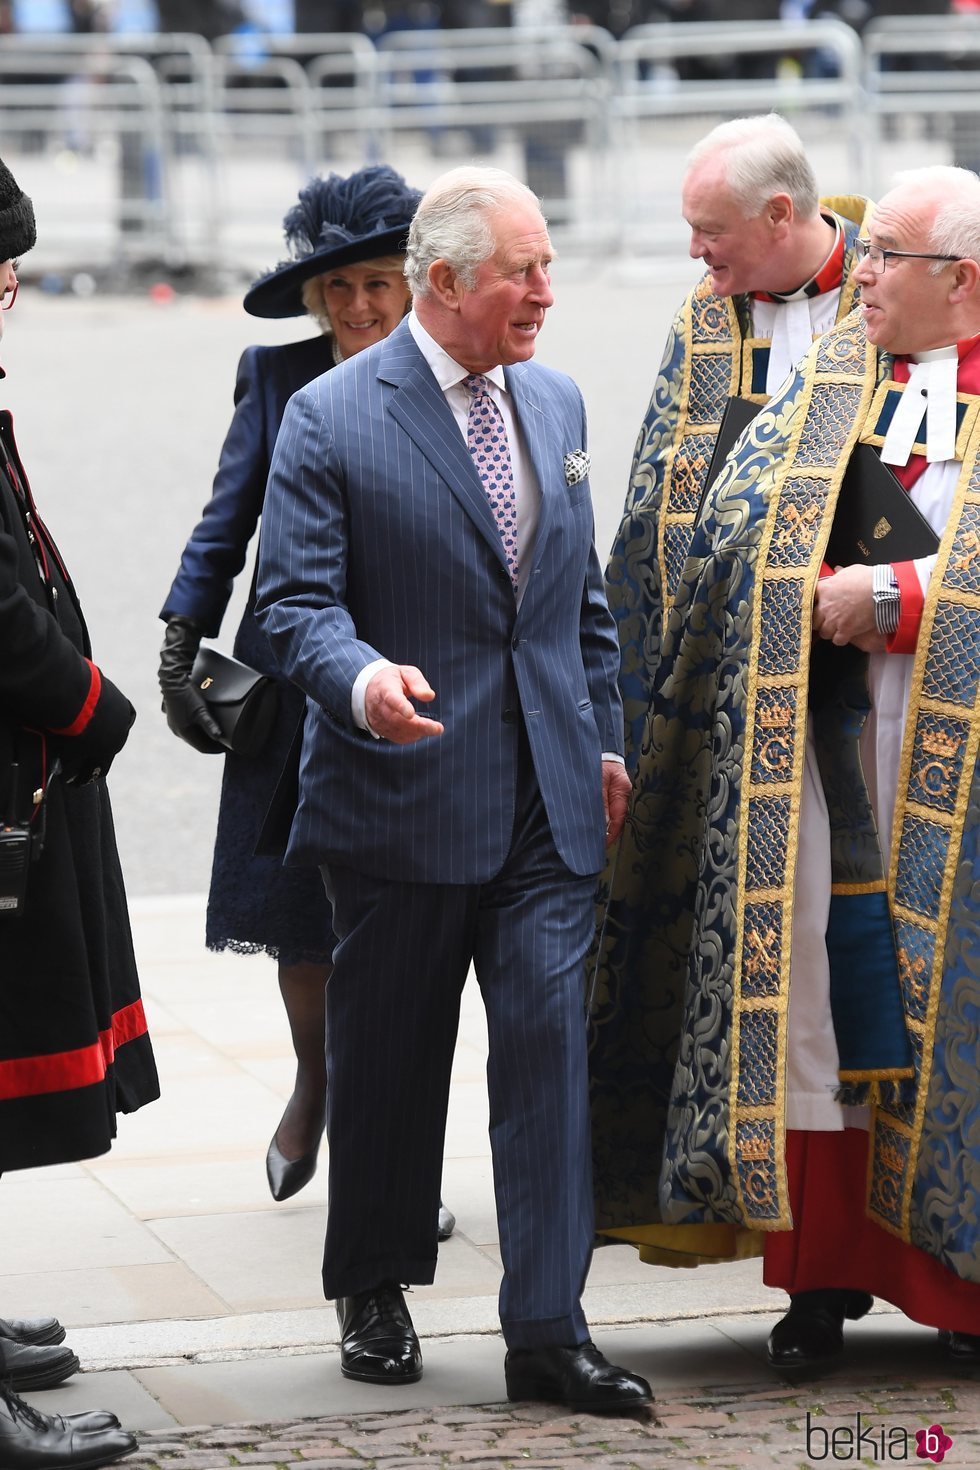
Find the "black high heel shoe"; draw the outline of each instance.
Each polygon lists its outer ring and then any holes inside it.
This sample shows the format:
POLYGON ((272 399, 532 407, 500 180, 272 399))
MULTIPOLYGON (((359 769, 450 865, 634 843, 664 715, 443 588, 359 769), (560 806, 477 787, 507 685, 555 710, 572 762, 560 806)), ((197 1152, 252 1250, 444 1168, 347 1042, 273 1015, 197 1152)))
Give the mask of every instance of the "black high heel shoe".
POLYGON ((281 1202, 298 1193, 310 1182, 316 1173, 319 1147, 319 1143, 307 1153, 294 1160, 287 1159, 277 1145, 277 1135, 273 1135, 266 1157, 266 1169, 269 1188, 274 1200, 281 1202))

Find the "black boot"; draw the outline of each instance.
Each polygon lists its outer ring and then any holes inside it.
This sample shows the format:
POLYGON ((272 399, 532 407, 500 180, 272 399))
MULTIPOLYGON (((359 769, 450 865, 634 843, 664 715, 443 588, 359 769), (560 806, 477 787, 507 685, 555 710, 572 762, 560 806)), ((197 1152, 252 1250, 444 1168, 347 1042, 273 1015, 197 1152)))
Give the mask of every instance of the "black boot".
POLYGON ((386 1384, 407 1384, 416 1382, 422 1377, 422 1360, 419 1343, 400 1285, 387 1281, 372 1289, 337 1299, 336 1308, 342 1335, 341 1350, 341 1372, 345 1377, 371 1383, 386 1384))
POLYGON ((946 1355, 954 1361, 966 1365, 980 1366, 980 1335, 943 1329, 939 1329, 939 1342, 946 1355))
POLYGON ((0 1337, 30 1345, 56 1345, 62 1343, 66 1335, 64 1327, 55 1317, 32 1319, 0 1319, 0 1337))
POLYGON ((85 1421, 94 1422, 90 1416, 79 1416, 77 1420, 60 1416, 47 1416, 34 1409, 10 1390, 0 1387, 0 1463, 4 1470, 97 1470, 133 1452, 138 1446, 135 1436, 112 1424, 99 1428, 86 1427, 85 1421))
POLYGON ((0 1374, 14 1392, 27 1392, 55 1387, 79 1370, 80 1363, 74 1352, 65 1345, 36 1345, 13 1338, 3 1337, 0 1341, 0 1374))
POLYGON ((843 1324, 845 1319, 857 1320, 868 1312, 873 1304, 873 1298, 866 1293, 834 1288, 792 1294, 789 1312, 773 1327, 767 1346, 768 1360, 771 1366, 784 1371, 824 1367, 841 1353, 843 1346, 843 1324))

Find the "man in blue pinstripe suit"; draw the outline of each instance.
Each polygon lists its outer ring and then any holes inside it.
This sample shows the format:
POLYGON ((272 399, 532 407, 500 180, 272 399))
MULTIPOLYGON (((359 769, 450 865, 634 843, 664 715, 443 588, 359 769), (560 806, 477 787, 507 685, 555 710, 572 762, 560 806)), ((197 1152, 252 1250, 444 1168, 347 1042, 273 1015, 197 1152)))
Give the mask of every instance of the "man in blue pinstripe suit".
POLYGON ((627 796, 616 641, 594 548, 582 397, 570 379, 530 361, 551 297, 551 243, 535 195, 500 170, 463 168, 440 178, 423 198, 409 236, 407 268, 414 312, 387 338, 296 393, 283 418, 265 504, 256 611, 285 671, 309 696, 299 795, 286 861, 319 864, 332 902, 338 943, 328 993, 330 1199, 323 1270, 324 1294, 337 1301, 345 1375, 386 1385, 417 1380, 423 1362, 400 1285, 433 1281, 443 1139, 461 990, 472 961, 488 1012, 491 1139, 504 1280, 499 1294, 508 1396, 613 1412, 650 1402, 647 1382, 608 1363, 590 1341, 580 1302, 593 1240, 583 980, 596 876, 624 821, 627 796))

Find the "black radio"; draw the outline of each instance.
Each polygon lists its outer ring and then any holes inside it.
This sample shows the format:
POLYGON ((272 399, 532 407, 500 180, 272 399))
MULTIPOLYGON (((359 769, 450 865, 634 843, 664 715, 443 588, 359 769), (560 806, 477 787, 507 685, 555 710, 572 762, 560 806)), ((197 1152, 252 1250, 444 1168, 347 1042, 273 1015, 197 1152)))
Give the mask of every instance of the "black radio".
MULTIPOLYGON (((44 844, 46 820, 46 803, 43 789, 32 790, 28 795, 22 792, 23 781, 20 765, 14 760, 7 769, 6 795, 0 807, 0 920, 6 915, 21 916, 26 904, 30 865, 40 857, 44 844)), ((60 772, 60 762, 55 760, 49 773, 49 781, 60 772)))
POLYGON ((0 822, 0 914, 18 915, 23 913, 26 899, 28 873, 32 852, 33 842, 31 833, 26 823, 6 824, 0 822))

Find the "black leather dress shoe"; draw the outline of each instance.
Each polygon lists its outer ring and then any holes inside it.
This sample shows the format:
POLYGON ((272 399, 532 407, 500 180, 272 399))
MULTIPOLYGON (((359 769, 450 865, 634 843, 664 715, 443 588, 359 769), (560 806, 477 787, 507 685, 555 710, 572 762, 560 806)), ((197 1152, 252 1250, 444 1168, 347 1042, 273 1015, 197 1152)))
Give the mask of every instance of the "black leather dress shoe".
POLYGON ((456 1218, 440 1199, 438 1215, 437 1237, 440 1242, 448 1240, 453 1234, 456 1224, 456 1218))
POLYGON ((6 1379, 15 1392, 40 1390, 56 1386, 77 1372, 80 1366, 78 1358, 72 1350, 63 1346, 37 1346, 22 1343, 14 1339, 3 1339, 0 1343, 0 1378, 6 1379))
POLYGON ((56 1318, 47 1317, 38 1319, 0 1319, 0 1338, 11 1339, 30 1345, 57 1345, 65 1339, 65 1329, 56 1318))
POLYGON ((44 1415, 11 1392, 0 1390, 0 1463, 4 1470, 93 1470, 112 1463, 133 1452, 138 1446, 137 1438, 115 1424, 93 1429, 77 1421, 94 1416, 65 1417, 44 1415))
POLYGON ((45 1415, 49 1422, 59 1425, 65 1430, 73 1429, 87 1433, 121 1427, 118 1417, 109 1410, 88 1410, 66 1415, 45 1415))
POLYGON ((341 1349, 341 1372, 348 1378, 377 1384, 405 1384, 417 1382, 422 1377, 422 1358, 418 1339, 400 1286, 392 1282, 385 1282, 372 1289, 337 1299, 336 1306, 342 1336, 341 1349))
POLYGON ((790 1310, 774 1327, 767 1343, 767 1355, 770 1366, 784 1371, 809 1370, 826 1366, 842 1352, 844 1319, 857 1320, 868 1312, 873 1304, 873 1297, 866 1293, 839 1289, 825 1289, 799 1293, 792 1295, 790 1310))
POLYGON ((940 1345, 948 1357, 959 1363, 980 1365, 980 1335, 971 1334, 942 1329, 938 1332, 940 1345))
POLYGON ((289 1160, 281 1153, 275 1135, 269 1146, 266 1158, 267 1179, 272 1197, 278 1202, 288 1199, 303 1189, 314 1177, 317 1167, 319 1144, 308 1153, 295 1160, 289 1160))
POLYGON ((537 1349, 509 1349, 505 1359, 505 1377, 508 1399, 515 1401, 532 1400, 561 1404, 573 1409, 594 1412, 624 1412, 649 1405, 654 1398, 647 1380, 609 1363, 590 1340, 575 1347, 548 1347, 537 1349))

